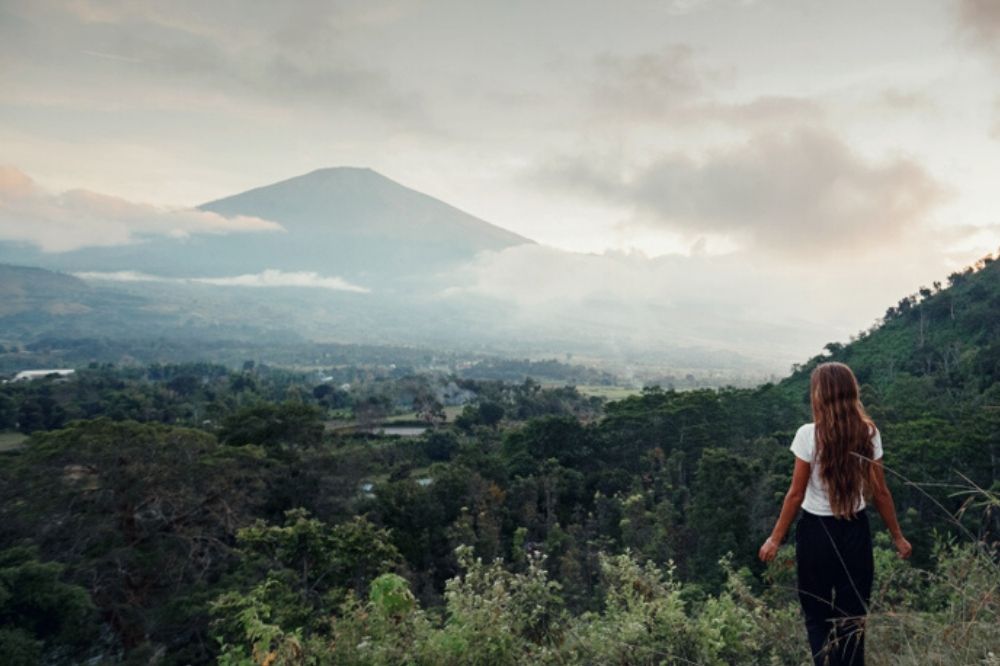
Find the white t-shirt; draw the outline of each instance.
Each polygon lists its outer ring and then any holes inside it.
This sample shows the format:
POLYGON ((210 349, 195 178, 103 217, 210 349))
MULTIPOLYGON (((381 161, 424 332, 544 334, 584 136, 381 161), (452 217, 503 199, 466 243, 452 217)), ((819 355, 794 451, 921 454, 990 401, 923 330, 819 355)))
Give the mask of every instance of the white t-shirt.
MULTIPOLYGON (((820 475, 819 464, 814 463, 816 445, 815 440, 815 423, 803 424, 798 430, 789 449, 798 457, 811 465, 811 473, 802 508, 812 514, 827 516, 834 515, 830 505, 826 487, 820 475)), ((883 456, 882 444, 880 434, 876 427, 872 440, 874 449, 872 459, 877 460, 883 456)), ((858 511, 865 508, 864 498, 859 496, 858 511)))

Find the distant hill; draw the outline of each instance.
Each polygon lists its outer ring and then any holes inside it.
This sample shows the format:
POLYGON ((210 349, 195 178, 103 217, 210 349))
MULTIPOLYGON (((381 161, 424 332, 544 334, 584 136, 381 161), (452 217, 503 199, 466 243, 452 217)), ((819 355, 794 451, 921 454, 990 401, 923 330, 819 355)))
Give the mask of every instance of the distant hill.
POLYGON ((909 390, 914 401, 920 398, 909 380, 917 377, 933 394, 941 390, 954 398, 957 391, 981 391, 1000 380, 1000 262, 988 255, 974 266, 950 275, 945 284, 935 283, 901 299, 887 309, 885 315, 868 330, 861 332, 846 344, 833 342, 826 345, 825 352, 794 368, 792 374, 781 383, 784 388, 799 395, 806 395, 810 371, 820 362, 834 360, 850 364, 860 382, 872 391, 909 390))
POLYGON ((246 339, 262 342, 266 340, 297 340, 297 335, 288 324, 291 318, 288 311, 271 312, 269 307, 258 304, 252 293, 241 299, 217 296, 218 290, 208 286, 182 286, 147 284, 141 289, 128 289, 122 284, 91 284, 74 276, 38 268, 0 264, 0 345, 7 347, 50 338, 69 340, 89 338, 158 340, 164 338, 181 340, 246 339))
POLYGON ((0 341, 8 342, 32 340, 43 334, 55 333, 70 336, 97 330, 103 333, 127 328, 137 319, 135 313, 143 308, 147 301, 139 297, 94 287, 75 277, 38 268, 0 264, 0 341))
POLYGON ((25 267, 0 264, 0 318, 9 316, 25 311, 39 309, 50 313, 67 312, 80 312, 86 308, 81 301, 87 298, 94 291, 84 281, 71 276, 31 267, 25 267))
POLYGON ((38 266, 71 272, 92 271, 138 271, 166 277, 220 277, 254 273, 269 269, 296 272, 309 271, 328 276, 341 276, 366 286, 398 284, 400 280, 436 274, 485 250, 496 250, 533 241, 479 219, 438 200, 404 186, 369 169, 344 167, 320 170, 204 204, 200 208, 227 216, 246 215, 259 217, 281 223, 287 231, 267 234, 194 235, 187 238, 154 238, 141 243, 105 248, 89 248, 58 254, 45 254, 19 244, 0 243, 0 261, 38 266))

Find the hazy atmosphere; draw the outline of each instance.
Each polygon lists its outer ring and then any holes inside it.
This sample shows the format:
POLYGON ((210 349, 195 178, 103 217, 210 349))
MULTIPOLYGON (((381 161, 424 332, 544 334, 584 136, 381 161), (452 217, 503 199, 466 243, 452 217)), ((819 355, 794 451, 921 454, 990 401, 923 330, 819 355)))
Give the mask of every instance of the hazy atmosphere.
MULTIPOLYGON (((972 262, 1000 242, 995 200, 1000 158, 1000 8, 987 0, 865 3, 675 0, 671 2, 498 4, 458 2, 172 3, 5 1, 0 4, 0 162, 0 238, 32 244, 49 254, 85 247, 135 243, 156 235, 281 233, 279 222, 248 216, 228 220, 190 208, 207 201, 328 166, 363 166, 538 243, 484 251, 449 275, 439 297, 472 294, 508 305, 526 325, 548 324, 555 313, 585 316, 594 303, 616 302, 615 322, 639 337, 657 339, 668 322, 647 312, 668 307, 674 327, 725 311, 724 335, 689 336, 697 343, 760 355, 758 330, 784 341, 764 361, 775 369, 872 324, 888 303, 972 262)), ((318 279, 346 279, 336 264, 316 275, 318 279)))

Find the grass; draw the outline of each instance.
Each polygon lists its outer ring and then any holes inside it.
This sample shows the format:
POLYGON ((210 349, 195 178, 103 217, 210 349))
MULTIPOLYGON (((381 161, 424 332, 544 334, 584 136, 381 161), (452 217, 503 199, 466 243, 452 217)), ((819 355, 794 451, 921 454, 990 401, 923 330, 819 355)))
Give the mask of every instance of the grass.
POLYGON ((610 401, 621 400, 633 395, 640 394, 642 389, 617 386, 595 385, 578 385, 576 388, 581 394, 600 397, 610 401))
POLYGON ((16 450, 22 447, 28 436, 18 432, 0 432, 0 452, 16 450))

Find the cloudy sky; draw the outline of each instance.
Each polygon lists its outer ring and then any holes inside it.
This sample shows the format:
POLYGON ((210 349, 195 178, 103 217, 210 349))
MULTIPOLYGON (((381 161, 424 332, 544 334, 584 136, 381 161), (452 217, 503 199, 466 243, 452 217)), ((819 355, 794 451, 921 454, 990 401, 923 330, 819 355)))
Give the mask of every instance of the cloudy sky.
MULTIPOLYGON (((0 0, 0 164, 8 167, 6 190, 43 192, 71 212, 80 193, 159 214, 330 165, 368 166, 403 183, 554 248, 602 255, 540 260, 535 249, 484 258, 466 284, 493 293, 520 279, 553 284, 552 298, 593 288, 624 299, 641 282, 651 298, 666 291, 692 301, 741 282, 759 317, 806 322, 816 343, 865 327, 893 301, 1000 246, 1000 3, 993 0, 764 0, 548 1, 170 2, 67 0, 0 0), (569 261, 557 276, 550 268, 569 261)), ((245 219, 246 229, 264 229, 266 220, 245 219)), ((184 220, 183 229, 214 220, 184 220)))

